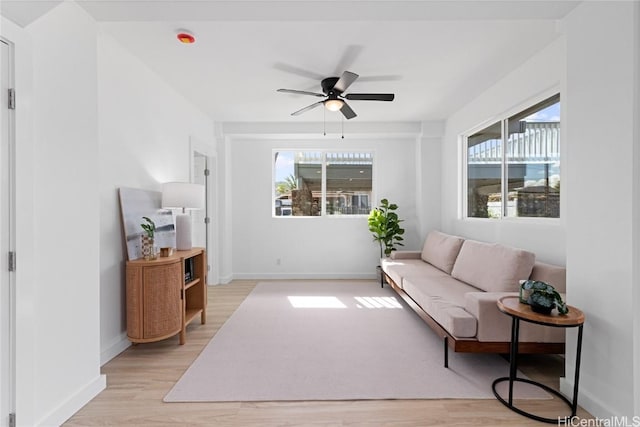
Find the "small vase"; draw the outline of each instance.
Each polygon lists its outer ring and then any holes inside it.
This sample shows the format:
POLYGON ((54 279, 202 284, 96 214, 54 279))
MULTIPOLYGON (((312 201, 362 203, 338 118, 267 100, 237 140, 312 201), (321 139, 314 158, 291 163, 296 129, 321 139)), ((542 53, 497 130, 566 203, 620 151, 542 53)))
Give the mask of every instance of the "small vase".
POLYGON ((141 235, 141 249, 142 257, 146 260, 151 260, 156 259, 156 253, 154 245, 154 238, 150 237, 147 235, 141 235))

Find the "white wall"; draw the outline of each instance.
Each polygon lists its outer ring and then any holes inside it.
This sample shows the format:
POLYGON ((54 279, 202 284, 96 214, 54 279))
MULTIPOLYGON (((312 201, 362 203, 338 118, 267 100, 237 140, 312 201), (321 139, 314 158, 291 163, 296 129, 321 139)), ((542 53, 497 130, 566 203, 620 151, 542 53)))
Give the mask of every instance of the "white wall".
MULTIPOLYGON (((638 4, 631 2, 583 2, 559 27, 565 32, 558 39, 448 119, 442 150, 442 226, 446 231, 482 240, 500 242, 534 251, 540 260, 567 265, 567 296, 569 303, 582 309, 586 315, 580 384, 579 404, 599 418, 638 415, 639 399, 638 380, 640 365, 638 354, 638 321, 633 301, 637 301, 638 270, 632 261, 638 259, 638 231, 638 183, 634 163, 638 165, 637 134, 639 116, 637 103, 638 77, 638 4), (561 217, 560 221, 534 221, 462 219, 459 214, 461 168, 458 136, 470 129, 510 112, 524 101, 540 99, 558 89, 561 93, 563 133, 561 175, 562 186, 561 217), (603 197, 615 201, 614 205, 594 202, 603 197)), ((566 377, 561 380, 561 389, 567 394, 572 394, 576 331, 569 330, 567 340, 566 377)))
MULTIPOLYGON (((417 249, 425 236, 419 236, 417 230, 416 183, 417 136, 420 131, 419 127, 411 127, 411 135, 356 135, 354 130, 347 132, 344 140, 334 133, 322 138, 320 126, 309 126, 309 134, 293 137, 291 133, 282 139, 273 134, 260 136, 260 129, 252 129, 253 137, 241 136, 229 138, 226 147, 230 161, 229 181, 230 195, 231 238, 232 268, 233 278, 317 278, 330 277, 353 278, 374 277, 379 250, 368 229, 366 216, 356 217, 296 217, 272 218, 272 149, 301 149, 372 150, 374 154, 374 197, 376 202, 384 197, 399 205, 399 214, 404 220, 406 248, 417 249)), ((226 134, 243 131, 236 129, 226 134)))
POLYGON ((108 36, 102 34, 96 22, 73 2, 65 2, 24 29, 2 19, 2 35, 16 43, 16 88, 18 95, 16 146, 16 247, 19 259, 17 278, 17 371, 16 412, 19 425, 59 425, 105 387, 105 377, 100 374, 100 365, 127 346, 124 307, 124 258, 117 188, 123 186, 159 190, 162 181, 189 179, 190 136, 213 143, 213 122, 186 101, 108 36))
MULTIPOLYGON (((91 19, 77 5, 65 3, 30 25, 27 30, 32 40, 33 70, 23 70, 33 76, 33 96, 28 105, 20 105, 16 115, 32 114, 33 150, 22 153, 22 140, 18 138, 19 151, 18 174, 32 173, 32 182, 18 182, 17 193, 21 199, 31 194, 33 239, 33 256, 25 258, 19 268, 32 270, 33 282, 27 294, 22 289, 18 296, 23 313, 19 314, 17 355, 18 375, 17 413, 20 425, 54 425, 63 421, 105 386, 105 378, 100 375, 99 362, 100 341, 99 334, 99 195, 96 191, 100 183, 94 167, 98 157, 97 83, 96 54, 96 28, 91 19), (22 327, 21 322, 30 322, 34 327, 22 327), (32 371, 25 378, 19 375, 26 371, 32 371)), ((18 241, 27 237, 18 228, 18 241)), ((25 282, 18 276, 17 289, 25 282)))
MULTIPOLYGON (((637 201, 633 203, 633 194, 637 195, 638 180, 634 181, 634 121, 637 130, 639 112, 634 109, 634 94, 637 90, 637 68, 636 56, 640 47, 637 37, 638 15, 633 2, 584 2, 567 17, 567 66, 566 121, 568 172, 566 182, 567 214, 566 230, 567 240, 567 291, 572 303, 586 311, 586 319, 580 384, 581 404, 598 417, 634 415, 634 396, 638 400, 638 390, 634 391, 634 324, 633 288, 638 286, 637 270, 633 275, 634 246, 632 230, 638 225, 637 201), (615 204, 593 203, 605 197, 615 204)), ((567 379, 561 384, 563 390, 571 389, 574 353, 572 346, 567 353, 567 379)), ((575 335, 570 333, 568 340, 575 340, 575 335)), ((635 366, 639 367, 636 353, 635 366)))
POLYGON ((126 253, 123 246, 118 188, 129 187, 161 192, 161 183, 169 181, 189 181, 191 160, 190 139, 196 139, 206 144, 214 141, 214 122, 206 116, 165 83, 152 71, 107 34, 100 34, 98 38, 98 99, 100 155, 99 166, 100 184, 100 274, 101 360, 103 364, 130 344, 126 337, 125 284, 125 265, 126 253))
POLYGON ((416 160, 417 164, 417 177, 416 202, 418 217, 417 235, 423 239, 430 230, 441 230, 442 212, 440 201, 442 196, 441 178, 442 174, 442 141, 444 130, 444 122, 423 122, 421 136, 418 143, 416 160))
MULTIPOLYGON (((447 232, 484 241, 497 242, 533 251, 539 260, 564 265, 565 261, 565 246, 566 202, 561 195, 561 219, 521 219, 517 220, 475 219, 463 219, 459 213, 459 205, 461 198, 461 158, 459 136, 486 122, 491 123, 502 118, 506 114, 515 112, 562 90, 565 68, 565 44, 564 37, 560 36, 557 40, 531 58, 473 101, 447 119, 442 149, 442 228, 447 232)), ((561 181, 565 181, 566 169, 565 156, 562 154, 561 173, 561 181)), ((561 146, 562 153, 566 152, 566 143, 561 146)), ((563 99, 560 100, 563 113, 565 108, 563 99)))

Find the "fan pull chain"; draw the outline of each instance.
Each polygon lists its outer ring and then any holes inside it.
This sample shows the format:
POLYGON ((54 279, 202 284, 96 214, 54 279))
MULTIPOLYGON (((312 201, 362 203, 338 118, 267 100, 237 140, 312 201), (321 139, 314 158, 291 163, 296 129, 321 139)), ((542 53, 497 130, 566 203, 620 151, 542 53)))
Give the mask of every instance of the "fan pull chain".
POLYGON ((342 130, 342 134, 341 139, 344 139, 344 117, 342 117, 341 120, 342 130))
POLYGON ((326 136, 326 110, 327 109, 323 108, 323 136, 326 136))

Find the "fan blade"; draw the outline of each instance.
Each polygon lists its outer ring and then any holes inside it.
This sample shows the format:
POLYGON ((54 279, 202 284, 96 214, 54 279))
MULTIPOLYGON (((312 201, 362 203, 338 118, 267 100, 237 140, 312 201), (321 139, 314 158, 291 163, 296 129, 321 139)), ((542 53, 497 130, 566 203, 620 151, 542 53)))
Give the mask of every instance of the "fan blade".
POLYGON ((347 45, 341 57, 336 66, 335 71, 335 76, 352 66, 356 60, 361 54, 365 47, 361 45, 347 45))
POLYGON ((301 109, 292 113, 292 114, 290 115, 295 116, 299 115, 305 112, 315 108, 321 105, 325 101, 319 101, 315 103, 301 109))
POLYGON ((316 73, 312 71, 307 70, 288 64, 279 62, 274 64, 274 68, 278 70, 294 74, 310 79, 318 81, 322 80, 325 76, 321 74, 316 73))
POLYGON ((362 93, 351 93, 344 96, 345 99, 352 100, 359 100, 380 101, 394 101, 394 94, 384 94, 362 93))
POLYGON ((277 92, 288 93, 306 95, 310 95, 318 97, 325 97, 326 95, 313 92, 304 91, 287 89, 278 89, 277 92))
POLYGON ((343 93, 359 76, 356 74, 348 71, 344 71, 341 77, 336 83, 333 88, 335 92, 343 93))
POLYGON ((357 116, 355 112, 351 109, 347 103, 345 102, 340 110, 346 119, 351 119, 357 116))
POLYGON ((374 82, 393 81, 397 81, 402 80, 402 76, 398 75, 374 75, 372 76, 360 76, 358 80, 360 81, 358 82, 374 82))

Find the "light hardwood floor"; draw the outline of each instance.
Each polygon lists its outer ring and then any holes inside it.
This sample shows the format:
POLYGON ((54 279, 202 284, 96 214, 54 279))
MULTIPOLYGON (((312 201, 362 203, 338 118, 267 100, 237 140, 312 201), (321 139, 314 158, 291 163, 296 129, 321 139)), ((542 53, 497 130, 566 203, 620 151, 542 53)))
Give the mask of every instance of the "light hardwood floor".
MULTIPOLYGON (((256 281, 235 281, 230 284, 210 287, 208 296, 209 300, 206 326, 194 321, 188 328, 186 345, 179 346, 177 336, 157 343, 134 345, 105 365, 101 371, 107 375, 107 388, 68 421, 65 426, 92 426, 96 425, 143 426, 167 425, 178 426, 196 425, 219 426, 438 426, 513 426, 544 425, 511 412, 495 399, 469 400, 448 399, 436 400, 417 400, 277 402, 191 403, 164 403, 162 399, 189 366, 212 337, 255 286, 256 281)), ((557 389, 559 376, 563 373, 563 360, 557 356, 525 356, 520 359, 520 369, 534 379, 557 389)), ((556 399, 522 401, 517 404, 524 409, 550 418, 567 412, 566 406, 556 399)), ((580 408, 578 415, 584 419, 590 415, 580 408)))

